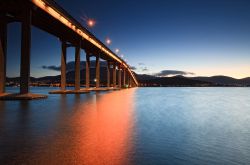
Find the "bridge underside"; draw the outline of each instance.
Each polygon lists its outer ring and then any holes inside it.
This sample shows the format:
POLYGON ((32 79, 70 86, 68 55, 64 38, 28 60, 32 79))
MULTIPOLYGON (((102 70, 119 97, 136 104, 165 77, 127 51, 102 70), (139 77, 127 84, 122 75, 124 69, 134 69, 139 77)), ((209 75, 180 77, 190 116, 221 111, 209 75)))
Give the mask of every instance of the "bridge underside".
POLYGON ((43 10, 31 3, 25 2, 25 0, 9 0, 5 3, 1 2, 0 4, 1 8, 0 9, 2 15, 6 15, 6 21, 7 23, 16 22, 20 22, 22 23, 27 17, 27 15, 25 15, 25 12, 30 11, 31 17, 31 25, 32 25, 59 38, 62 41, 68 42, 70 47, 78 47, 80 43, 80 47, 86 51, 90 53, 90 55, 95 56, 99 54, 102 59, 109 61, 113 61, 113 59, 105 54, 100 52, 100 50, 91 43, 85 40, 74 31, 69 28, 66 26, 60 21, 56 19, 52 16, 43 10))
MULTIPOLYGON (((30 94, 29 91, 30 74, 31 38, 31 33, 32 25, 60 39, 62 45, 61 62, 61 90, 52 92, 51 93, 65 94, 76 93, 85 93, 91 91, 100 91, 121 88, 127 86, 131 87, 137 84, 132 80, 130 72, 121 64, 84 38, 50 14, 37 6, 29 0, 9 0, 0 2, 0 99, 24 99, 47 98, 44 95, 30 94), (21 51, 20 74, 20 94, 8 94, 5 92, 6 70, 7 48, 7 24, 12 23, 13 22, 21 22, 21 51), (75 47, 75 90, 66 90, 67 83, 66 82, 66 60, 67 56, 66 51, 68 47, 75 47), (80 88, 80 49, 84 49, 86 53, 86 80, 84 89, 80 88), (107 61, 107 76, 108 78, 106 88, 100 88, 100 59, 107 61), (89 73, 90 69, 90 57, 92 56, 96 57, 96 88, 90 88, 90 77, 89 73), (112 68, 113 74, 113 81, 110 80, 110 72, 112 68), (116 81, 118 79, 118 85, 116 81), (112 81, 112 89, 111 87, 111 83, 112 81), (118 78, 116 76, 118 73, 118 78)), ((60 14, 66 13, 66 18, 73 21, 77 26, 81 26, 77 21, 67 14, 64 10, 60 8, 60 14)), ((90 34, 98 43, 102 43, 91 34, 90 34)), ((47 0, 46 2, 54 3, 55 2, 47 0)), ((87 33, 89 33, 86 29, 87 33)))

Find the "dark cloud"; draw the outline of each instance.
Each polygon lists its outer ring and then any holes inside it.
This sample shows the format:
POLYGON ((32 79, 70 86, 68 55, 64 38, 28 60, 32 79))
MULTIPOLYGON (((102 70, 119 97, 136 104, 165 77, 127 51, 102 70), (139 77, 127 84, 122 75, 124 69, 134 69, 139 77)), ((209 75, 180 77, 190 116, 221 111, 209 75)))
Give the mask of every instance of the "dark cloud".
POLYGON ((130 66, 131 70, 136 70, 138 69, 134 66, 130 66))
MULTIPOLYGON (((45 66, 45 65, 41 67, 44 69, 46 69, 56 71, 60 71, 61 67, 62 66, 54 66, 56 65, 49 66, 45 66)), ((75 62, 73 61, 69 61, 71 62, 68 62, 66 67, 67 69, 67 71, 73 71, 75 67, 75 62)), ((81 61, 80 64, 80 69, 85 69, 86 63, 85 61, 81 61)), ((105 67, 107 66, 107 62, 103 61, 100 61, 100 67, 105 67)), ((90 67, 93 68, 95 67, 95 61, 90 61, 90 67)))
POLYGON ((148 71, 150 70, 146 67, 142 68, 142 71, 148 71))
POLYGON ((59 66, 42 66, 43 69, 53 70, 56 71, 60 71, 61 67, 59 66))
POLYGON ((172 76, 177 75, 183 75, 181 76, 188 75, 194 75, 194 73, 190 72, 183 71, 173 70, 162 70, 161 72, 154 74, 155 76, 164 77, 170 76, 174 75, 172 76))
POLYGON ((143 63, 138 63, 139 66, 146 65, 143 63))

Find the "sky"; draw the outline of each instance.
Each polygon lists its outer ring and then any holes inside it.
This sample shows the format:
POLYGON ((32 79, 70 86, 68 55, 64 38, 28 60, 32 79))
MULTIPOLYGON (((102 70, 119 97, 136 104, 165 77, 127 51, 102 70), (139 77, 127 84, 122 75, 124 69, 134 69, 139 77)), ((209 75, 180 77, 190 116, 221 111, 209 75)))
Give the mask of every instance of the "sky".
MULTIPOLYGON (((80 18, 85 17, 96 19, 96 24, 94 28, 89 29, 97 38, 104 42, 108 36, 113 42, 109 47, 113 50, 119 47, 119 55, 123 54, 128 63, 134 68, 136 73, 166 76, 178 74, 188 76, 208 76, 221 75, 230 76, 236 78, 250 77, 250 0, 128 0, 124 1, 118 0, 57 0, 56 2, 69 12, 71 15, 85 26, 87 24, 80 18)), ((42 66, 60 66, 60 41, 56 37, 38 29, 33 26, 32 31, 31 72, 31 76, 37 77, 61 74, 58 71, 46 69, 42 66)), ((7 77, 19 76, 20 48, 20 23, 13 23, 8 26, 8 37, 7 77)), ((74 48, 68 49, 68 62, 74 60, 74 48)), ((82 51, 81 60, 85 59, 83 49, 82 51)))

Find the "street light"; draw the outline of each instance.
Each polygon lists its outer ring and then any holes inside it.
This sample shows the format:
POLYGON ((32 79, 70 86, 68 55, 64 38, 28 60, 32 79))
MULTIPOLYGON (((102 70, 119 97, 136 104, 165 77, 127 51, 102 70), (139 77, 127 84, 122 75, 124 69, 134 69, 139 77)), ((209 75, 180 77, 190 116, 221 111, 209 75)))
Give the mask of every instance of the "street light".
POLYGON ((107 37, 106 42, 109 46, 110 45, 112 41, 108 38, 107 37))
POLYGON ((118 48, 114 50, 116 51, 114 52, 119 53, 120 50, 118 48))
POLYGON ((87 22, 87 26, 91 28, 95 26, 96 22, 94 19, 88 19, 87 22))

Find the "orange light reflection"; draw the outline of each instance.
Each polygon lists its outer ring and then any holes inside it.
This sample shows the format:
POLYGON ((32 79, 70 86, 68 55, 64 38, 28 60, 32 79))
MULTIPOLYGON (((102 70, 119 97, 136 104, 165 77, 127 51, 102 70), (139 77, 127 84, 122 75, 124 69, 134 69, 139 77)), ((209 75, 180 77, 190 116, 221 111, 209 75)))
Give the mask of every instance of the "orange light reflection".
POLYGON ((51 126, 51 133, 41 137, 38 144, 44 150, 35 150, 33 154, 29 154, 29 158, 30 164, 75 164, 98 165, 108 164, 109 165, 127 165, 132 164, 131 156, 133 151, 133 137, 134 119, 133 121, 134 113, 134 95, 136 88, 135 88, 112 92, 111 93, 91 95, 86 99, 82 100, 81 97, 76 95, 74 100, 70 100, 70 104, 73 103, 70 109, 66 108, 67 104, 68 98, 61 100, 62 106, 60 110, 61 116, 59 113, 57 120, 55 117, 56 124, 51 126), (65 112, 71 114, 65 116, 65 112))
POLYGON ((79 153, 83 164, 111 164, 116 165, 125 164, 129 164, 128 153, 131 149, 131 143, 133 123, 132 116, 133 118, 133 105, 134 101, 133 98, 135 88, 134 89, 126 90, 115 92, 110 93, 96 98, 96 107, 91 109, 86 112, 84 116, 79 116, 78 120, 83 126, 84 124, 84 129, 79 128, 79 133, 76 139, 80 139, 79 148, 79 153))

